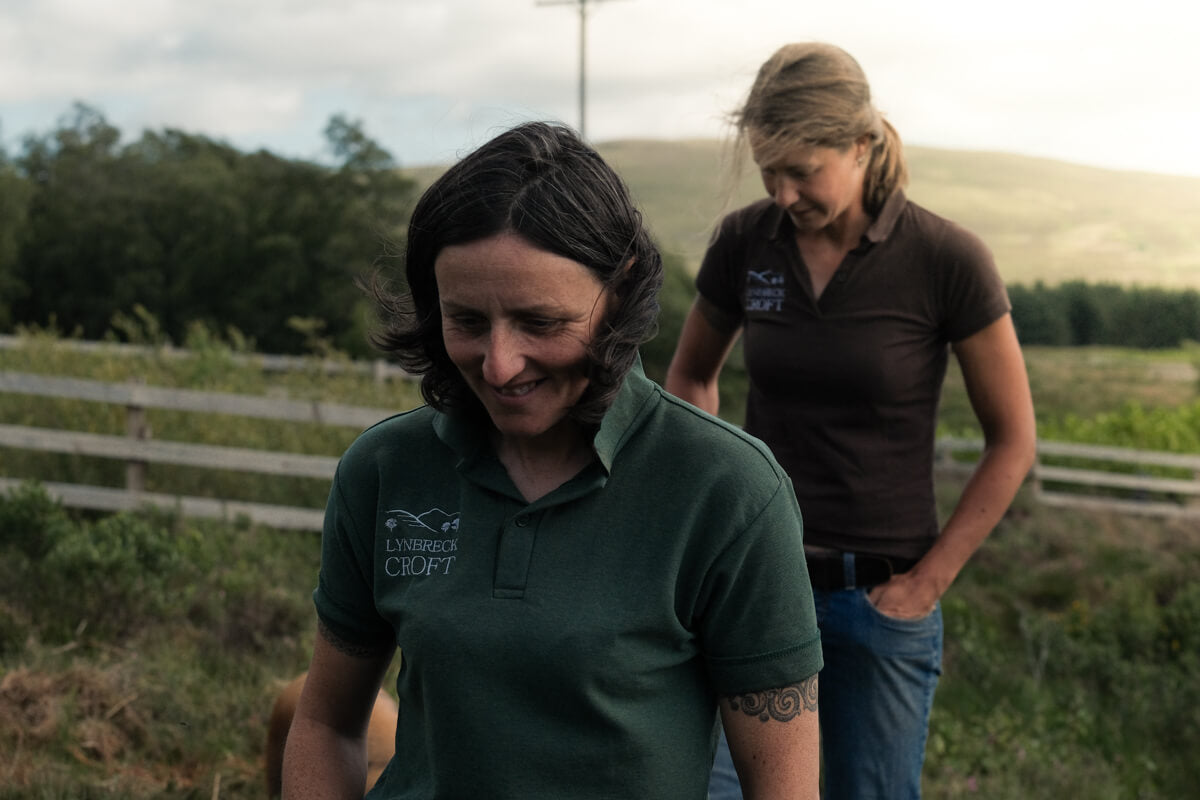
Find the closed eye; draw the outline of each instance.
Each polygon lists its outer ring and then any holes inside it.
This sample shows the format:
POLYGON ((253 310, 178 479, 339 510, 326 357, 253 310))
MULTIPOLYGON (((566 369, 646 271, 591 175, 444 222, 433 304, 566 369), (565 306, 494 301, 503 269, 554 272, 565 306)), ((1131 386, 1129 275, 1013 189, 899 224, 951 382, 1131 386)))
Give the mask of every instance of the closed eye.
POLYGON ((486 318, 479 315, 471 314, 462 313, 449 315, 447 319, 453 327, 467 333, 479 333, 485 331, 488 325, 486 318))
POLYGON ((520 323, 523 328, 531 333, 538 334, 543 334, 551 332, 555 330, 564 324, 564 320, 538 316, 523 318, 520 323))
POLYGON ((805 168, 788 167, 783 169, 769 168, 765 168, 761 169, 761 173, 764 178, 774 178, 781 174, 785 176, 789 179, 801 183, 806 182, 815 174, 816 170, 812 170, 805 168))

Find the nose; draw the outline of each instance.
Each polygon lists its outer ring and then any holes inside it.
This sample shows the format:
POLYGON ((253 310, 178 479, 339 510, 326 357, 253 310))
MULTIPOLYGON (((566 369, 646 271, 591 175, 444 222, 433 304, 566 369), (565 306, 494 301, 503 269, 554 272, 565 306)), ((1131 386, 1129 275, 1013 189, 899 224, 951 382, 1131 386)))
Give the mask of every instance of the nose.
POLYGON ((492 386, 501 387, 508 383, 524 369, 524 358, 521 353, 519 336, 504 325, 494 325, 489 333, 486 346, 482 371, 484 380, 492 386))
POLYGON ((785 209, 796 203, 799 199, 799 193, 796 182, 784 176, 780 176, 775 178, 771 187, 771 195, 776 205, 785 209))

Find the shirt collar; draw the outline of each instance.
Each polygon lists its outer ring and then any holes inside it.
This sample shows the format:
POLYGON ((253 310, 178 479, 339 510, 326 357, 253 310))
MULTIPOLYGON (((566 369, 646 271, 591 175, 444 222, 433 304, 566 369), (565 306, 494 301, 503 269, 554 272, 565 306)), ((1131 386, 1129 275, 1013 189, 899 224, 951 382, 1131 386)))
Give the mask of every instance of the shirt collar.
MULTIPOLYGON (((612 404, 604 416, 593 438, 593 448, 605 472, 611 474, 617 454, 639 424, 656 387, 644 374, 639 354, 623 382, 612 404)), ((432 424, 438 437, 459 456, 460 464, 472 460, 488 450, 489 426, 485 415, 451 412, 437 412, 432 424)))
POLYGON ((657 388, 645 375, 639 354, 624 380, 612 405, 605 414, 593 441, 593 447, 605 471, 611 474, 616 457, 622 447, 639 425, 657 388))
POLYGON ((894 228, 907 202, 906 197, 902 189, 896 189, 888 198, 880 212, 868 228, 865 234, 865 238, 872 243, 884 242, 889 236, 894 228))

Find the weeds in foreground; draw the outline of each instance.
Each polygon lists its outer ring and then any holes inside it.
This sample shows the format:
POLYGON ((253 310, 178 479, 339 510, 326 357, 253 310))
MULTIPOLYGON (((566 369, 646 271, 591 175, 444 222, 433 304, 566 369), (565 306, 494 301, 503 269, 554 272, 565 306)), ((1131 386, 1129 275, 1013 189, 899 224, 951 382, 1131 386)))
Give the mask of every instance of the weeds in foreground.
MULTIPOLYGON (((262 750, 267 715, 276 689, 307 665, 313 618, 310 597, 319 558, 317 535, 196 521, 154 512, 100 516, 68 513, 32 485, 0 498, 0 799, 262 797, 262 750)), ((1200 752, 1200 534, 1191 524, 1041 508, 1023 493, 1006 519, 945 597, 946 668, 932 718, 924 787, 928 798, 1171 798, 1189 796, 1200 778, 1192 753, 1200 752)), ((169 358, 151 355, 139 363, 80 355, 35 340, 28 348, 0 353, 2 368, 119 381, 140 374, 156 385, 287 395, 400 408, 417 402, 409 387, 378 385, 367 379, 329 380, 316 372, 269 383, 255 367, 240 367, 217 341, 202 360, 180 369, 169 358)), ((1097 414, 1120 410, 1113 398, 1147 385, 1177 411, 1197 401, 1196 379, 1146 383, 1141 365, 1127 365, 1129 382, 1094 391, 1082 374, 1084 354, 1034 349, 1029 355, 1041 423, 1066 418, 1048 386, 1060 368, 1073 400, 1086 399, 1097 414)), ((118 434, 122 420, 77 403, 69 408, 3 396, 5 421, 118 434)), ((276 432, 257 425, 205 425, 178 438, 242 445, 248 437, 268 448, 337 454, 343 440, 315 441, 295 425, 276 432)), ((970 421, 969 409, 953 373, 947 387, 946 419, 970 421)), ((179 421, 164 415, 152 420, 158 437, 179 421)), ((953 502, 958 487, 938 487, 943 508, 953 502)), ((326 488, 300 487, 318 505, 326 488)), ((49 464, 46 474, 63 475, 62 464, 49 464)))
MULTIPOLYGON (((270 704, 280 684, 304 668, 311 643, 311 593, 318 562, 317 536, 195 522, 157 514, 121 514, 98 520, 70 515, 30 485, 0 500, 0 754, 0 798, 249 798, 262 796, 262 750, 270 704), (56 531, 52 541, 27 535, 41 529, 56 531)), ((1188 795, 1200 778, 1193 754, 1200 750, 1200 662, 1200 533, 1183 524, 1039 508, 1025 495, 944 599, 947 634, 945 669, 931 724, 924 790, 929 798, 1173 798, 1188 795)))
POLYGON ((317 535, 187 521, 155 512, 120 514, 95 519, 69 514, 30 484, 0 500, 0 754, 0 798, 98 797, 211 797, 217 781, 222 797, 261 797, 263 784, 260 759, 272 697, 280 684, 306 668, 313 624, 310 597, 320 554, 317 535), (57 533, 53 541, 28 544, 43 529, 57 533))
POLYGON ((1031 797, 1168 798, 1187 796, 1200 778, 1200 769, 1190 754, 1200 748, 1200 659, 1200 532, 1190 523, 1072 512, 1033 506, 1023 497, 943 600, 947 638, 944 674, 932 717, 925 777, 927 797, 1027 798, 1031 797))

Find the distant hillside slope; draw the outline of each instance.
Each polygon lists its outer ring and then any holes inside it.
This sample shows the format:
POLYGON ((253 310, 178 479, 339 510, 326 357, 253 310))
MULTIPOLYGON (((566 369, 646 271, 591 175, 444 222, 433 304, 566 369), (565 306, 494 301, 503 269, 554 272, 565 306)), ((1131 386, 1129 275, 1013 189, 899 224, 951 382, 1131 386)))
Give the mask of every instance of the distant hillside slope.
MULTIPOLYGON (((1200 288, 1200 179, 1108 170, 1009 154, 908 147, 910 198, 978 233, 992 248, 1003 276, 1009 283, 1058 282, 1075 279, 1097 282, 1200 288)), ((600 142, 598 149, 624 176, 663 248, 682 254, 693 269, 697 267, 713 225, 724 206, 722 175, 724 150, 717 140, 656 141, 656 140, 600 142)), ((730 208, 763 195, 756 171, 746 169, 730 208)), ((441 172, 441 167, 406 170, 425 185, 441 172)))

